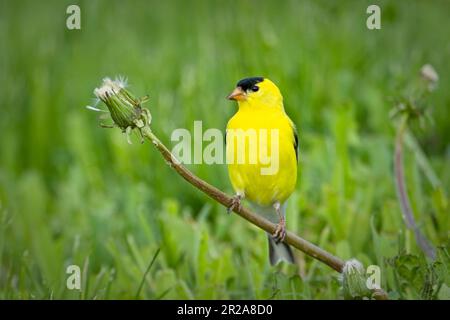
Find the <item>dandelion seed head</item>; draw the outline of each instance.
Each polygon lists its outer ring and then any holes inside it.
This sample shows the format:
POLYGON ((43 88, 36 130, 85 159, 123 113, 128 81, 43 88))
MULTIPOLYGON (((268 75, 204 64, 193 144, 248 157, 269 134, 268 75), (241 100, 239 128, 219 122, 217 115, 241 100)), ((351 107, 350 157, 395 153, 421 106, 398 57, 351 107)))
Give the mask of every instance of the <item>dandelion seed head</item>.
POLYGON ((101 87, 94 89, 94 93, 96 97, 102 100, 105 100, 110 96, 116 95, 121 89, 125 88, 126 84, 126 79, 121 78, 121 79, 112 80, 108 77, 103 79, 103 82, 101 87))
POLYGON ((352 259, 347 261, 346 261, 343 268, 343 272, 344 274, 353 273, 357 272, 362 274, 365 272, 364 269, 363 265, 357 260, 356 259, 352 259))

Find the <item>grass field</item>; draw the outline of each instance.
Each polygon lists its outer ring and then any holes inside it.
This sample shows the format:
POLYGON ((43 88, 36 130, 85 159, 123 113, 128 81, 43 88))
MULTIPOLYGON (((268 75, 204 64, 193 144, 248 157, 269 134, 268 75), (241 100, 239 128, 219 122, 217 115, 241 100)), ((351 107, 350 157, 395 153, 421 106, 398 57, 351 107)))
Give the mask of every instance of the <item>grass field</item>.
MULTIPOLYGON (((266 234, 235 215, 226 215, 226 210, 180 179, 149 144, 128 144, 120 130, 99 128, 97 115, 84 107, 93 103, 93 91, 105 76, 128 76, 131 90, 138 95, 149 94, 153 130, 170 147, 170 135, 175 128, 193 129, 194 120, 202 120, 204 128, 224 129, 236 106, 225 98, 240 78, 262 74, 277 83, 283 92, 286 110, 298 127, 300 142, 299 184, 288 205, 287 228, 344 259, 355 257, 366 265, 379 265, 383 287, 393 299, 450 299, 448 254, 450 165, 450 75, 449 1, 376 1, 382 9, 382 30, 366 29, 366 7, 374 1, 243 1, 76 1, 81 9, 81 30, 66 30, 66 7, 75 1, 0 1, 0 298, 5 299, 217 299, 342 299, 337 272, 298 252, 299 267, 284 265, 273 267, 268 265, 266 234), (438 263, 427 262, 403 220, 394 185, 393 162, 396 122, 389 114, 397 98, 410 95, 422 64, 431 63, 439 74, 438 88, 426 99, 430 118, 424 127, 411 123, 411 130, 425 156, 418 158, 417 148, 405 147, 405 175, 415 217, 421 230, 438 250, 438 263), (66 267, 77 264, 82 270, 82 290, 68 290, 66 267), (160 252, 145 278, 144 275, 159 247, 160 252)), ((188 168, 207 181, 232 194, 225 165, 192 165, 188 168)))

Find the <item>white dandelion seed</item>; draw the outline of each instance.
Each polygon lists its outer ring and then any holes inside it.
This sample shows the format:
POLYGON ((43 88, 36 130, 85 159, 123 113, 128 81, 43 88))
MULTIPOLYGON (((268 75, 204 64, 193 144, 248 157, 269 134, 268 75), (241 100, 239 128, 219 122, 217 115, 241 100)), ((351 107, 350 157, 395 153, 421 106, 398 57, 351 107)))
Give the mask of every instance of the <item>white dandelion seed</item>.
POLYGON ((97 112, 103 112, 108 113, 109 111, 102 109, 97 108, 93 106, 88 106, 90 105, 86 106, 86 110, 87 109, 97 112))
POLYGON ((128 85, 128 78, 124 76, 118 75, 120 76, 116 77, 115 82, 122 88, 126 88, 128 85))
POLYGON ((93 98, 94 102, 93 105, 88 105, 87 104, 86 109, 97 112, 109 112, 108 110, 102 109, 97 107, 98 105, 101 100, 98 98, 93 98))

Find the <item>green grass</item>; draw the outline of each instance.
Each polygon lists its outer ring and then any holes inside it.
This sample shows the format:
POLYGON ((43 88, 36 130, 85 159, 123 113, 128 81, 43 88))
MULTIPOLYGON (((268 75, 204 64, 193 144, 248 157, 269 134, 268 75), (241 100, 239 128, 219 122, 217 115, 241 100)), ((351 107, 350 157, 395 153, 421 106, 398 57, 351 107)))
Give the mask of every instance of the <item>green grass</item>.
MULTIPOLYGON (((286 110, 300 130, 300 182, 288 205, 288 228, 344 259, 355 257, 365 263, 381 266, 383 286, 393 298, 448 298, 449 281, 426 294, 430 273, 411 232, 405 229, 395 191, 392 163, 396 124, 388 117, 395 98, 404 95, 423 64, 431 63, 440 75, 439 85, 428 101, 434 123, 412 129, 441 185, 434 189, 410 148, 406 148, 405 165, 408 189, 419 226, 435 246, 448 246, 449 219, 450 153, 449 36, 449 2, 401 1, 376 1, 382 6, 382 30, 370 31, 365 28, 367 1, 343 1, 340 6, 328 1, 77 1, 82 10, 82 30, 70 31, 65 28, 66 7, 74 1, 1 1, 0 5, 0 248, 0 298, 21 299, 49 298, 114 299, 132 298, 155 299, 180 298, 333 299, 342 297, 335 271, 299 253, 300 271, 291 266, 269 267, 265 234, 215 203, 180 179, 149 144, 128 145, 120 130, 100 129, 96 115, 83 107, 92 103, 92 92, 104 76, 124 75, 130 78, 131 90, 140 96, 149 93, 154 131, 170 146, 170 133, 178 127, 193 129, 193 120, 202 120, 205 128, 223 128, 236 107, 224 98, 240 78, 261 74, 277 82, 284 95, 286 110), (77 263, 82 270, 82 292, 66 289, 66 266, 77 263), (162 249, 144 279, 144 275, 158 248, 162 249)), ((225 165, 192 165, 188 167, 209 182, 231 193, 225 165)), ((448 259, 434 265, 437 273, 447 275, 448 259)))

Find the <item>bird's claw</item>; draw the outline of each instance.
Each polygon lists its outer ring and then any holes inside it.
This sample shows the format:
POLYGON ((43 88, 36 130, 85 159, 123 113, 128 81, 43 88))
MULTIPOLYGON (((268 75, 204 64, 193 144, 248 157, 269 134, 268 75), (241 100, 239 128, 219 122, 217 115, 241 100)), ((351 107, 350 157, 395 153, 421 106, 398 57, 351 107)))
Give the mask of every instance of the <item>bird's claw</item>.
POLYGON ((241 204, 242 196, 238 194, 232 197, 231 205, 227 208, 227 213, 230 214, 233 210, 237 208, 238 211, 240 212, 242 208, 242 202, 241 204))
POLYGON ((286 227, 285 220, 283 219, 281 219, 279 223, 277 225, 274 233, 272 236, 276 243, 283 242, 286 236, 286 227))

